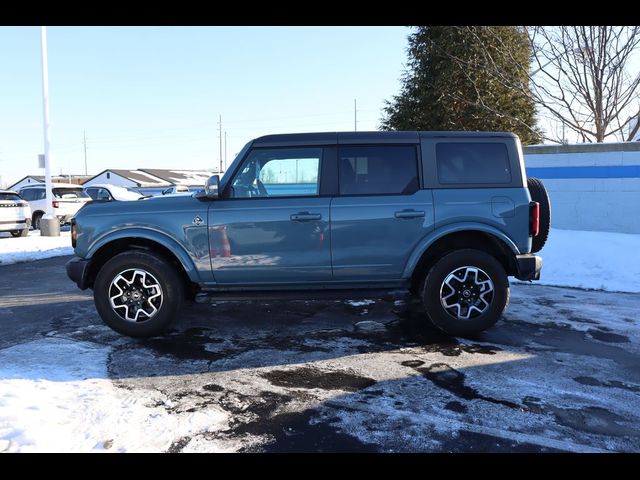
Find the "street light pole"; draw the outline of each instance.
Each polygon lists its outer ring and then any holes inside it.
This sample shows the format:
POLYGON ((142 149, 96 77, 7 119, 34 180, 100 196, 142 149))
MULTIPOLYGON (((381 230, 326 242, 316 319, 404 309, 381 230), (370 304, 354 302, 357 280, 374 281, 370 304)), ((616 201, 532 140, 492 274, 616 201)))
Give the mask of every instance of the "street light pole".
POLYGON ((51 169, 50 134, 49 109, 48 88, 48 63, 47 40, 47 33, 46 26, 41 26, 41 50, 42 72, 43 110, 44 144, 45 166, 45 176, 46 214, 40 219, 41 236, 59 236, 60 234, 58 218, 54 215, 53 205, 51 169))

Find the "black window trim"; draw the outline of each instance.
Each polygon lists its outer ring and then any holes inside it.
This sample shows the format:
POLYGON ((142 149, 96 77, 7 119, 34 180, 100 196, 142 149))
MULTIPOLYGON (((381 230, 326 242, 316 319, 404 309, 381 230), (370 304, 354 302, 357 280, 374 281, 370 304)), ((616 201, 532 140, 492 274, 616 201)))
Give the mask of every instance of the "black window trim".
POLYGON ((284 146, 272 145, 267 146, 251 146, 236 167, 219 198, 225 200, 260 200, 283 199, 310 198, 322 198, 334 196, 332 194, 328 194, 322 189, 325 182, 326 169, 324 165, 331 161, 330 154, 331 146, 335 149, 335 145, 288 145, 284 146), (255 150, 273 150, 280 149, 284 150, 291 149, 301 149, 304 148, 320 148, 321 152, 318 187, 318 194, 310 195, 286 195, 274 196, 252 197, 231 197, 230 194, 233 183, 249 155, 255 150))
POLYGON ((335 195, 337 197, 369 197, 400 196, 409 197, 415 195, 419 190, 423 189, 422 174, 422 161, 420 144, 407 142, 408 143, 376 143, 344 144, 339 144, 337 149, 336 164, 336 179, 337 187, 335 195), (413 193, 379 193, 375 194, 371 193, 349 194, 341 194, 340 191, 339 166, 340 156, 339 151, 341 147, 349 148, 356 147, 406 147, 408 146, 414 146, 416 153, 416 171, 418 183, 418 187, 413 193))

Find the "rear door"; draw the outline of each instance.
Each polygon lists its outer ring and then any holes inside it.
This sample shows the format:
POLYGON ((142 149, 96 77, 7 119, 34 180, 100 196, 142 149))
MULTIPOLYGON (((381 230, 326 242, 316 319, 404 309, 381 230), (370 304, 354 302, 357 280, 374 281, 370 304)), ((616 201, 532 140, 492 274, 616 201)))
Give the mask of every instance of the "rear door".
POLYGON ((339 194, 332 200, 331 213, 332 259, 334 280, 353 281, 366 279, 399 280, 409 257, 419 241, 433 229, 433 204, 431 191, 420 188, 421 180, 419 146, 416 142, 406 144, 338 145, 338 166, 339 194))

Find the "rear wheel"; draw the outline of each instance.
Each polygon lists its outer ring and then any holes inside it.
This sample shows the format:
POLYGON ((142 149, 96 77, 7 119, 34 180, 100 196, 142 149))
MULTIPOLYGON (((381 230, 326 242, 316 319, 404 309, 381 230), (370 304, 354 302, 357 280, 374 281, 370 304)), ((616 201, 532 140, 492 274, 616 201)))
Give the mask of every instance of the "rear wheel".
POLYGON ((528 178, 527 181, 529 190, 532 200, 539 203, 540 209, 539 231, 538 235, 532 238, 532 253, 539 252, 544 246, 549 236, 551 219, 551 209, 549 196, 543 183, 538 178, 528 178))
POLYGON ((25 229, 12 231, 10 232, 13 237, 25 237, 28 235, 29 229, 27 226, 25 229))
POLYGON ((487 329, 495 324, 507 306, 509 299, 509 285, 506 273, 502 265, 492 256, 480 250, 464 249, 448 253, 435 263, 426 275, 422 291, 422 301, 432 322, 435 326, 452 335, 471 335, 487 329))
POLYGON ((94 302, 103 321, 114 330, 122 334, 134 337, 150 337, 162 333, 178 314, 182 306, 185 292, 185 286, 174 266, 162 257, 154 253, 131 250, 117 255, 108 261, 99 271, 94 283, 94 302))
POLYGON ((43 214, 42 212, 37 212, 33 214, 32 223, 34 230, 40 230, 40 225, 43 214))

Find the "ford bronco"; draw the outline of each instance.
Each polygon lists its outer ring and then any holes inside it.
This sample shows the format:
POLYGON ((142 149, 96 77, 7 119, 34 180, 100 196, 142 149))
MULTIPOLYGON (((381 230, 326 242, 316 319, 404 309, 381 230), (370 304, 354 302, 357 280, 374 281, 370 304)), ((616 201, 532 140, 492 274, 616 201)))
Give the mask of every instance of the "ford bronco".
POLYGON ((137 337, 158 335, 180 314, 184 301, 203 291, 220 297, 236 295, 252 298, 275 292, 312 298, 319 292, 355 292, 371 296, 371 290, 408 290, 419 298, 426 309, 425 319, 451 335, 468 335, 487 329, 497 321, 509 302, 509 275, 522 280, 539 280, 542 262, 536 254, 544 245, 550 229, 550 201, 540 180, 527 178, 519 138, 512 133, 403 131, 290 134, 262 136, 246 144, 221 179, 216 174, 207 181, 203 191, 187 196, 152 197, 135 202, 89 202, 72 219, 72 243, 77 256, 67 263, 67 274, 82 289, 93 288, 96 309, 106 324, 121 334, 137 337))

